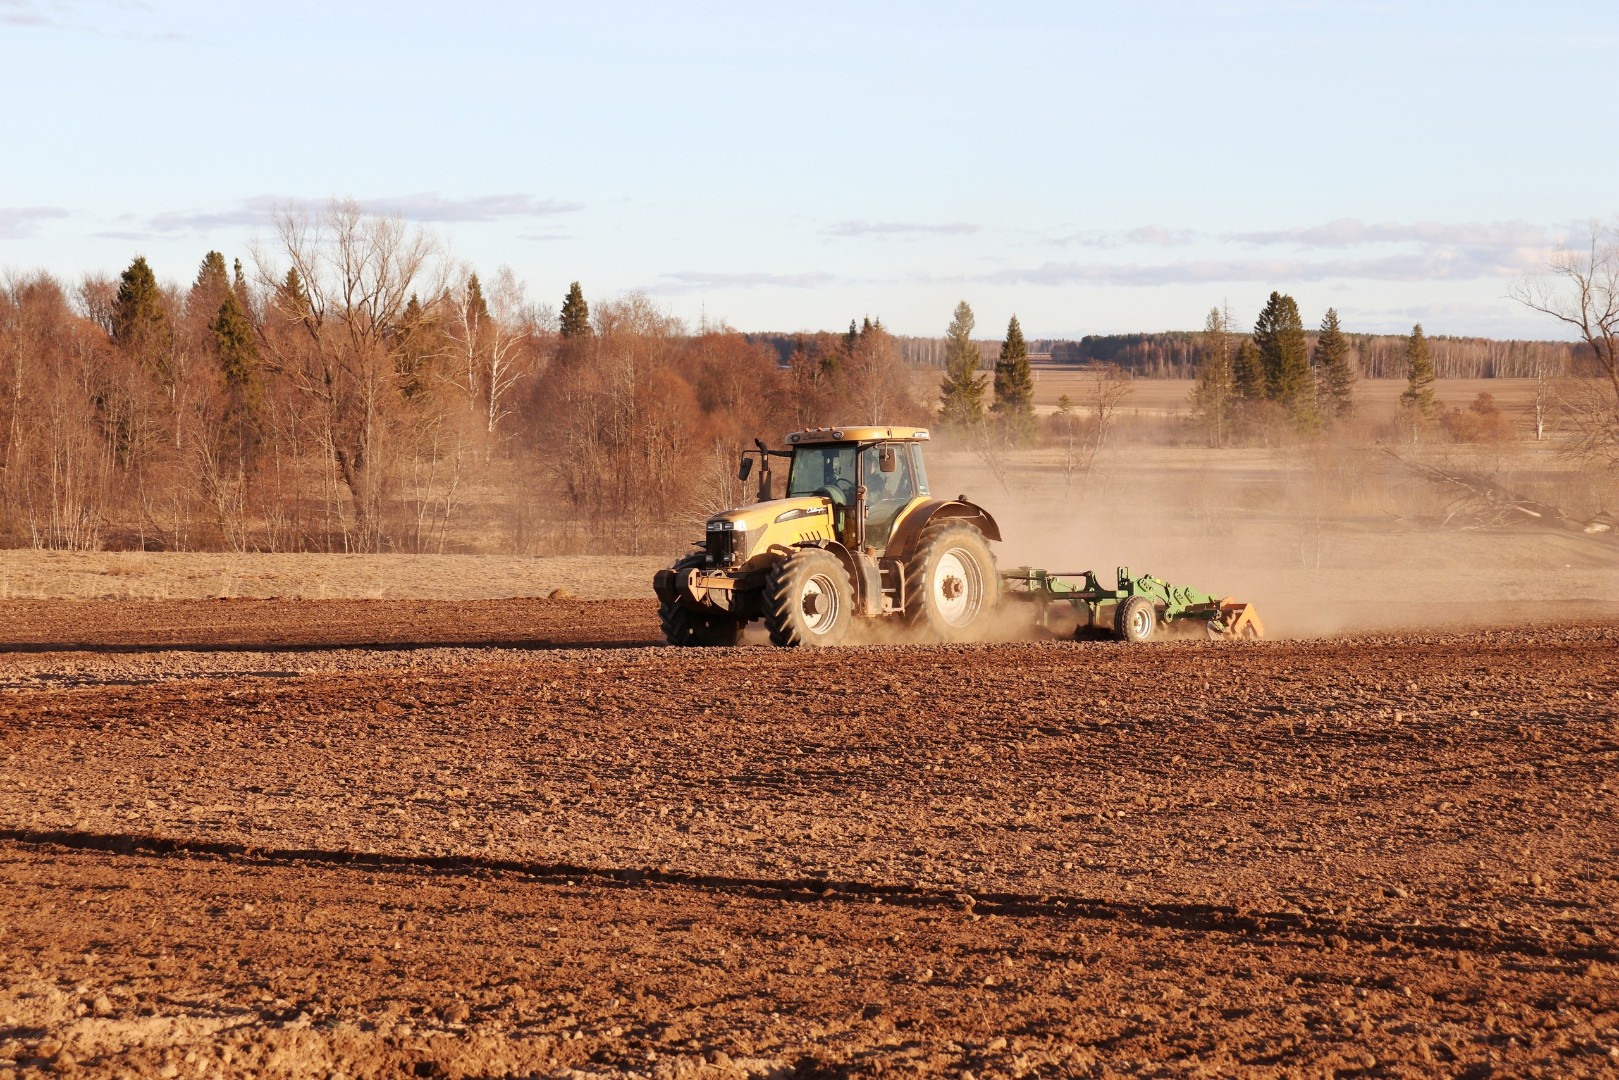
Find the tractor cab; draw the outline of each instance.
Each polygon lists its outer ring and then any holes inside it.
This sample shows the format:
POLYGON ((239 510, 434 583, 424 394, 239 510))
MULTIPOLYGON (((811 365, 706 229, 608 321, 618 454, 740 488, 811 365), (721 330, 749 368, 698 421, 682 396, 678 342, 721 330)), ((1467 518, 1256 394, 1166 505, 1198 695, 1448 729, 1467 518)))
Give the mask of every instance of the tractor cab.
MULTIPOLYGON (((796 432, 788 436, 791 457, 786 490, 787 498, 820 496, 832 503, 835 533, 840 542, 855 549, 885 550, 897 519, 916 502, 926 500, 928 489, 920 442, 928 437, 925 429, 862 428, 824 429, 796 432)), ((762 488, 761 499, 771 494, 762 488)))

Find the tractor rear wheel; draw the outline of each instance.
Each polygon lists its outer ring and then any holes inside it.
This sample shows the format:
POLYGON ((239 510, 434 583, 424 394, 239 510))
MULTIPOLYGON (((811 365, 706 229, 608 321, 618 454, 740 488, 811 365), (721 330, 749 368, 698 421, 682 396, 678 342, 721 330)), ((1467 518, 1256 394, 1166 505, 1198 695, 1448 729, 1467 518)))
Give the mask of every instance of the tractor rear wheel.
POLYGON ((1157 611, 1152 601, 1143 596, 1131 596, 1118 605, 1115 620, 1115 637, 1126 642, 1137 643, 1149 640, 1155 631, 1157 620, 1157 611))
POLYGON ((801 548, 777 563, 768 573, 764 590, 764 620, 774 644, 785 647, 838 645, 847 637, 854 615, 853 587, 844 564, 832 553, 820 548, 801 548))
POLYGON ((999 597, 999 581, 992 552, 981 531, 963 522, 949 522, 924 528, 905 568, 905 619, 910 625, 924 630, 933 638, 944 641, 961 641, 981 633, 999 597))
POLYGON ((743 623, 723 613, 708 615, 676 602, 660 602, 659 610, 660 624, 668 644, 676 646, 733 646, 739 643, 743 623))

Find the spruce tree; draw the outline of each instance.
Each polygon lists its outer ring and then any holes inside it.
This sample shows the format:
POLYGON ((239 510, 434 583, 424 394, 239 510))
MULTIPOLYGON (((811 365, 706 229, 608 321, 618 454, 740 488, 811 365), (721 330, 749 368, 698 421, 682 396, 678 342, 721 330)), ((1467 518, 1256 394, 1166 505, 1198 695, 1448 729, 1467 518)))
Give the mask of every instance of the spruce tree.
POLYGON ((588 307, 579 283, 575 281, 571 285, 562 305, 560 316, 560 336, 566 340, 581 340, 592 336, 588 307))
POLYGON ((113 341, 160 382, 167 383, 172 370, 173 333, 164 310, 161 292, 151 269, 143 257, 136 257, 121 276, 112 314, 113 341))
POLYGON ((475 325, 481 326, 487 323, 490 317, 489 310, 481 289, 481 284, 476 274, 471 274, 468 279, 466 304, 469 315, 469 322, 475 325))
POLYGON ((1244 337, 1239 344, 1234 365, 1234 382, 1238 396, 1244 402, 1256 403, 1266 399, 1266 385, 1263 361, 1252 338, 1244 337))
POLYGON ((994 376, 995 400, 991 409, 999 418, 1009 438, 1015 442, 1024 442, 1031 438, 1035 429, 1033 405, 1033 379, 1025 341, 1015 314, 1009 323, 1006 339, 1002 345, 994 376))
POLYGON ((471 349, 474 355, 481 355, 487 345, 493 329, 489 309, 481 288, 481 284, 476 274, 471 274, 468 279, 464 299, 464 326, 468 339, 466 347, 471 349))
POLYGON ((276 290, 276 303, 285 313, 294 319, 302 321, 310 319, 313 315, 311 299, 296 268, 289 268, 286 277, 276 290))
MULTIPOLYGON (((216 251, 210 251, 205 256, 199 268, 198 274, 193 286, 193 293, 204 293, 217 296, 230 285, 223 255, 216 251)), ((240 265, 238 261, 238 274, 240 265)))
POLYGON ((946 376, 941 385, 941 422, 948 427, 965 430, 977 427, 984 419, 984 395, 987 378, 977 373, 982 359, 979 347, 971 340, 976 318, 965 300, 958 303, 948 328, 945 361, 946 376))
POLYGON ((1214 307, 1207 317, 1200 345, 1201 363, 1191 398, 1192 410, 1212 447, 1221 447, 1229 436, 1233 411, 1239 398, 1231 355, 1229 315, 1214 307))
POLYGON ((1321 324, 1314 355, 1314 366, 1317 373, 1319 410, 1323 419, 1332 422, 1342 422, 1351 418, 1354 411, 1354 391, 1355 375, 1349 359, 1349 341, 1342 331, 1336 310, 1329 308, 1321 324))
POLYGON ((1260 356, 1265 377, 1265 397, 1283 406, 1295 427, 1303 432, 1320 426, 1315 404, 1315 385, 1309 362, 1308 341, 1293 297, 1273 291, 1255 323, 1253 338, 1260 356))
POLYGON ((1431 351, 1421 325, 1416 324, 1407 343, 1408 386, 1401 396, 1402 405, 1411 410, 1425 423, 1430 423, 1436 418, 1436 405, 1434 393, 1435 374, 1431 351))
POLYGON ((439 351, 439 341, 434 341, 440 330, 432 322, 416 294, 412 292, 402 313, 394 347, 395 367, 401 393, 406 400, 414 401, 425 398, 431 392, 433 360, 439 351))
MULTIPOLYGON (((234 419, 245 421, 256 415, 262 394, 258 370, 258 352, 252 324, 235 290, 227 287, 223 290, 221 305, 211 327, 229 405, 229 412, 234 419)), ((222 260, 220 270, 223 275, 222 260)))
POLYGON ((209 251, 200 264, 197 276, 191 287, 186 300, 186 313, 189 320, 211 327, 218 314, 226 292, 230 291, 230 282, 223 255, 216 251, 209 251))

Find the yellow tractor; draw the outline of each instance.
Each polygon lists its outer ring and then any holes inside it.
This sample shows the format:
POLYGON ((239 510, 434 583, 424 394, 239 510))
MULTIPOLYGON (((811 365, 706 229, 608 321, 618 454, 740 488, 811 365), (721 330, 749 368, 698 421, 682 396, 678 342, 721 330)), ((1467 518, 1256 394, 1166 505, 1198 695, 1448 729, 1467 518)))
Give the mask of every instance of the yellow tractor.
POLYGON ((1002 539, 991 514, 972 502, 931 497, 922 452, 928 430, 908 427, 859 426, 809 429, 787 435, 788 450, 769 449, 760 441, 743 456, 739 476, 746 483, 757 458, 760 467, 758 502, 710 517, 697 550, 654 576, 662 628, 670 645, 735 645, 745 624, 760 618, 778 646, 830 646, 844 642, 856 617, 892 619, 936 640, 962 640, 978 634, 1000 596, 1000 583, 988 541, 1002 539), (785 498, 773 497, 770 459, 789 458, 785 498))

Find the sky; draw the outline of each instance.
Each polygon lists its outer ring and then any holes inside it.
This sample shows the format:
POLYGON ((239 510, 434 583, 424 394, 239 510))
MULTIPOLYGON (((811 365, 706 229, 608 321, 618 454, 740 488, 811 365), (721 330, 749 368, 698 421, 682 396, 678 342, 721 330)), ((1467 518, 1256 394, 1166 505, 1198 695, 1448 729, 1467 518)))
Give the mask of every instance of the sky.
POLYGON ((638 290, 690 324, 723 323, 745 331, 835 330, 868 315, 899 334, 942 335, 959 300, 973 306, 979 338, 999 338, 1014 314, 1030 339, 1197 328, 1216 304, 1247 328, 1273 289, 1293 295, 1310 327, 1332 306, 1348 331, 1556 338, 1561 328, 1508 299, 1510 287, 1619 211, 1619 141, 1608 128, 1606 75, 1619 42, 1619 5, 1606 0, 1522 2, 918 2, 387 2, 170 3, 130 0, 0 0, 0 273, 115 274, 143 254, 163 281, 189 282, 207 251, 275 267, 276 213, 318 214, 336 198, 431 229, 452 261, 487 276, 508 265, 533 300, 557 306, 575 279, 594 303, 638 290))

